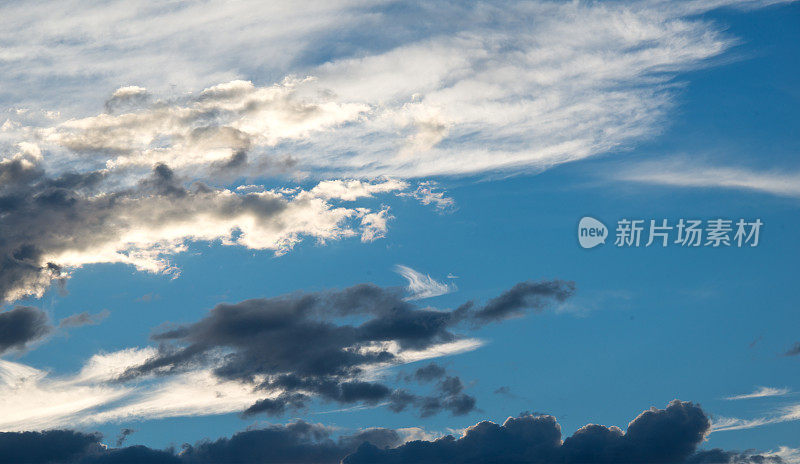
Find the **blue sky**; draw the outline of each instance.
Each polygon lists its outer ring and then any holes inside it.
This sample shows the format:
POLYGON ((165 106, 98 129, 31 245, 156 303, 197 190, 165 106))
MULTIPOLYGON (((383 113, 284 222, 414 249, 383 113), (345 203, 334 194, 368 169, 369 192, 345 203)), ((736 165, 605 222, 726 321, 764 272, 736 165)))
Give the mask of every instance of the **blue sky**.
MULTIPOLYGON (((4 431, 62 428, 102 432, 110 445, 123 427, 136 430, 125 442, 158 449, 299 419, 348 431, 375 427, 423 430, 427 438, 456 433, 484 419, 498 423, 527 411, 555 415, 566 437, 588 423, 624 427, 642 411, 678 399, 699 404, 713 425, 699 449, 753 450, 798 460, 800 408, 797 356, 784 355, 800 338, 796 297, 800 186, 799 8, 794 2, 613 3, 533 4, 514 7, 486 4, 470 9, 442 3, 408 5, 342 3, 301 14, 280 8, 249 19, 225 8, 205 12, 198 6, 126 9, 111 3, 81 10, 90 29, 79 35, 84 19, 6 6, 10 23, 38 25, 21 37, 0 36, 3 104, 7 121, 1 140, 4 158, 52 180, 68 172, 103 172, 101 184, 75 193, 83 218, 75 222, 49 210, 25 222, 5 224, 3 253, 14 254, 15 241, 38 240, 40 266, 51 260, 69 274, 60 284, 47 275, 4 276, 5 312, 19 305, 41 308, 53 324, 75 313, 108 314, 88 325, 48 329, 48 334, 3 352, 3 369, 12 377, 31 367, 43 376, 0 407, 7 418, 47 398, 99 395, 96 407, 51 414, 40 408, 0 424, 4 431), (102 353, 127 368, 158 354, 151 334, 204 319, 217 304, 345 288, 361 283, 401 288, 408 284, 394 266, 403 264, 449 287, 446 294, 413 301, 421 307, 453 309, 470 299, 482 304, 522 281, 573 280, 576 293, 539 311, 457 333, 474 346, 412 363, 397 362, 376 375, 391 388, 406 385, 396 377, 434 361, 459 378, 477 406, 462 415, 441 412, 424 418, 415 408, 393 413, 382 403, 343 404, 314 397, 306 407, 271 416, 242 417, 238 404, 199 403, 176 413, 156 400, 152 384, 181 395, 180 374, 146 377, 123 383, 94 383, 86 392, 69 383, 92 357, 102 353), (760 219, 764 223, 757 248, 680 248, 579 247, 575 228, 583 216, 598 218, 613 231, 619 219, 760 219), (242 198, 249 192, 264 192, 259 201, 283 201, 290 212, 273 222, 270 203, 250 211, 242 198), (255 21, 265 14, 285 15, 286 28, 263 32, 255 21), (17 227, 57 227, 66 224, 56 235, 12 231, 17 227), (138 400, 102 396, 118 388, 144 392, 138 400), (208 184, 214 195, 195 202, 192 182, 208 184), (180 21, 183 27, 147 35, 148 26, 180 21), (762 387, 774 389, 762 398, 729 400, 762 387), (255 115, 236 106, 247 99, 267 109, 255 115), (203 31, 226 18, 232 23, 205 40, 203 31), (120 195, 119 206, 91 202, 112 192, 120 195), (187 196, 165 201, 167 188, 186 188, 187 196), (176 115, 206 109, 185 127, 176 115), (157 162, 169 167, 169 175, 150 179, 157 162), (119 353, 141 349, 133 362, 119 353), (240 151, 247 154, 243 165, 232 162, 240 151)), ((32 185, 20 195, 42 195, 32 185)), ((11 196, 16 182, 3 177, 11 196)), ((406 386, 423 393, 428 385, 406 386)))

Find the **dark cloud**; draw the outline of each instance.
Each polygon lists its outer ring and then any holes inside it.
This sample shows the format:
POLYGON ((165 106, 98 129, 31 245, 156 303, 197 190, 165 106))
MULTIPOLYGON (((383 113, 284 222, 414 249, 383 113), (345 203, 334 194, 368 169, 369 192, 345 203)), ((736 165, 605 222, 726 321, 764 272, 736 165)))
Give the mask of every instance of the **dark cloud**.
POLYGON ((651 409, 642 413, 629 424, 626 432, 614 426, 586 425, 562 442, 561 427, 550 415, 524 415, 506 420, 501 426, 486 420, 469 428, 461 439, 448 436, 432 441, 417 440, 403 443, 402 435, 395 430, 380 428, 367 429, 353 434, 334 437, 331 428, 302 421, 239 432, 230 437, 185 444, 179 452, 173 449, 156 450, 141 446, 108 448, 101 444, 101 436, 65 430, 42 432, 22 432, 0 433, 0 463, 177 463, 187 464, 236 463, 358 464, 510 463, 612 464, 632 463, 709 464, 782 464, 782 458, 749 451, 696 450, 710 429, 710 421, 698 405, 674 400, 664 409, 651 409))
POLYGON ((332 439, 330 431, 325 427, 300 421, 283 426, 272 426, 267 428, 236 433, 230 439, 224 438, 211 442, 204 442, 185 448, 181 456, 182 462, 195 463, 336 463, 363 444, 369 442, 378 447, 395 446, 402 442, 394 430, 380 429, 370 429, 351 436, 343 436, 336 440, 332 439))
POLYGON ((97 325, 111 313, 105 309, 98 313, 92 314, 88 312, 83 312, 69 316, 60 320, 58 326, 60 328, 71 328, 89 325, 97 325))
POLYGON ((118 436, 116 441, 116 445, 117 447, 121 447, 123 443, 124 443, 128 436, 132 435, 135 431, 134 429, 128 428, 123 428, 118 436))
POLYGON ((728 451, 717 448, 716 449, 697 451, 685 461, 688 464, 781 464, 785 462, 780 456, 768 456, 753 452, 748 451, 744 452, 732 451, 728 451))
POLYGON ((497 297, 492 299, 482 308, 475 311, 472 317, 478 321, 488 322, 502 320, 523 315, 525 311, 531 310, 540 311, 551 305, 553 301, 563 302, 574 293, 575 288, 574 283, 557 280, 552 281, 520 282, 497 297))
MULTIPOLYGON (((413 441, 392 449, 379 449, 368 444, 362 445, 357 452, 343 459, 345 464, 371 463, 502 463, 636 463, 739 462, 730 460, 714 461, 709 459, 744 455, 734 453, 713 455, 708 452, 696 453, 696 448, 710 430, 710 421, 698 405, 675 400, 664 409, 649 409, 632 421, 624 433, 620 428, 588 424, 562 442, 560 425, 549 415, 526 415, 509 419, 502 425, 484 421, 468 429, 464 436, 458 439, 448 436, 432 441, 413 441)), ((750 455, 751 462, 758 462, 756 455, 750 455)), ((781 462, 770 457, 771 462, 781 462)))
MULTIPOLYGON (((102 436, 66 430, 39 432, 14 432, 0 433, 0 463, 19 464, 59 463, 106 464, 132 463, 143 464, 168 463, 196 464, 271 463, 297 463, 334 464, 367 442, 379 448, 396 446, 402 443, 400 435, 394 430, 377 428, 367 429, 351 435, 343 435, 335 439, 331 435, 331 430, 320 425, 299 421, 293 423, 240 432, 228 438, 201 441, 193 445, 186 444, 178 454, 174 449, 156 450, 140 445, 121 448, 121 440, 117 440, 117 448, 109 448, 101 443, 102 436)), ((132 431, 126 434, 124 428, 122 437, 129 435, 132 431)))
POLYGON ((462 392, 463 386, 458 377, 444 377, 444 370, 436 365, 428 365, 415 372, 412 378, 423 383, 438 379, 435 394, 421 396, 407 392, 400 392, 380 383, 359 380, 365 365, 397 362, 396 354, 387 343, 393 342, 402 349, 424 349, 460 338, 459 329, 501 320, 503 313, 521 313, 526 305, 537 311, 543 309, 547 302, 560 301, 572 294, 575 285, 569 282, 522 282, 481 308, 473 302, 454 311, 418 307, 405 300, 401 289, 362 284, 342 290, 290 294, 272 298, 252 299, 233 304, 221 304, 212 309, 207 316, 196 323, 180 326, 155 334, 152 338, 161 343, 159 354, 122 375, 121 382, 149 374, 164 375, 202 366, 213 366, 215 375, 224 379, 248 382, 263 390, 285 392, 277 397, 264 399, 244 411, 249 415, 261 412, 276 415, 305 406, 309 395, 343 404, 362 403, 372 405, 388 401, 391 409, 399 411, 411 406, 418 408, 424 416, 445 410, 457 415, 472 411, 476 400, 462 392))
POLYGON ((800 355, 800 342, 797 342, 789 348, 784 354, 784 356, 793 356, 800 355))
POLYGON ((76 462, 89 455, 103 451, 100 442, 101 436, 97 434, 88 434, 66 430, 54 430, 41 432, 0 432, 0 463, 16 464, 25 463, 41 463, 76 462))
POLYGON ((438 379, 442 377, 446 374, 446 370, 442 367, 434 363, 431 363, 423 367, 416 369, 413 375, 414 379, 420 382, 427 382, 438 379))
POLYGON ((42 338, 53 330, 46 313, 38 308, 23 306, 18 306, 11 310, 0 313, 0 354, 13 349, 24 349, 28 343, 35 341, 42 338))
MULTIPOLYGON (((434 393, 430 395, 418 395, 403 389, 396 390, 390 397, 389 408, 396 412, 400 412, 410 407, 418 408, 422 417, 428 417, 447 410, 454 416, 464 415, 474 410, 476 405, 476 398, 463 393, 463 384, 458 376, 446 376, 442 371, 434 393)), ((420 369, 424 372, 431 372, 430 365, 420 369)), ((427 378, 422 382, 429 382, 432 378, 427 378)), ((420 372, 419 368, 415 373, 420 372)))

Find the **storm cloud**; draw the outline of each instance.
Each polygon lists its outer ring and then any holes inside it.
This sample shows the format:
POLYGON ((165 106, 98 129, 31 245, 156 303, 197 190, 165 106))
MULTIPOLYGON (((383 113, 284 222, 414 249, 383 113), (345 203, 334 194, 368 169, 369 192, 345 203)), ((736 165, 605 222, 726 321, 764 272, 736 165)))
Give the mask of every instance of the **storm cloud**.
POLYGON ((471 302, 451 311, 417 306, 406 299, 400 288, 384 288, 371 284, 362 284, 341 290, 291 294, 218 305, 204 318, 192 324, 177 326, 154 334, 152 338, 161 344, 158 354, 139 366, 127 370, 119 380, 126 381, 145 375, 165 375, 211 366, 215 375, 222 379, 248 382, 265 393, 265 398, 247 409, 246 413, 282 414, 288 408, 303 408, 312 396, 343 404, 361 403, 372 405, 385 402, 396 412, 415 406, 424 417, 446 409, 456 416, 474 410, 475 399, 463 392, 465 386, 457 376, 445 376, 445 371, 437 366, 427 366, 411 377, 420 382, 430 382, 437 379, 433 394, 421 395, 405 390, 397 390, 364 376, 368 368, 401 363, 409 352, 421 352, 438 345, 459 341, 464 338, 462 331, 502 319, 504 314, 522 314, 527 307, 537 311, 568 298, 574 291, 574 283, 561 281, 522 282, 484 305, 471 302))

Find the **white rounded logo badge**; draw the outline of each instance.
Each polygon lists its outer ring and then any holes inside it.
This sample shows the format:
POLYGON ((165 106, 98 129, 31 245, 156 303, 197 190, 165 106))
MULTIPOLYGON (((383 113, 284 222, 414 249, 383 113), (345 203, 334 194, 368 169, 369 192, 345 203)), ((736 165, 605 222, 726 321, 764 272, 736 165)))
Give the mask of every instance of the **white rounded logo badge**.
POLYGON ((587 249, 592 248, 605 243, 608 235, 608 230, 604 224, 598 220, 591 217, 584 217, 579 221, 578 228, 578 238, 580 246, 587 249))

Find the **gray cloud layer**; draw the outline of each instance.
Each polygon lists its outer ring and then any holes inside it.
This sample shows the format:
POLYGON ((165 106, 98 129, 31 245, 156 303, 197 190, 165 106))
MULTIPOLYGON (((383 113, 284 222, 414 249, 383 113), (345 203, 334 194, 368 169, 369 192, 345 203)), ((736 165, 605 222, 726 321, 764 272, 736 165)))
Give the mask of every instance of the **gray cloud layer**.
POLYGON ((784 462, 780 456, 772 454, 743 453, 718 449, 696 450, 710 429, 710 421, 700 407, 692 403, 674 400, 664 409, 651 408, 634 419, 624 432, 620 428, 589 424, 562 441, 561 429, 554 417, 546 415, 523 415, 506 420, 502 425, 484 421, 468 428, 462 437, 447 436, 433 441, 418 440, 405 443, 398 431, 387 429, 367 429, 354 434, 333 438, 331 429, 302 421, 236 433, 232 437, 186 445, 178 454, 174 449, 156 450, 141 446, 108 448, 100 444, 101 435, 64 430, 0 433, 0 463, 149 463, 255 463, 270 464, 285 463, 308 464, 343 463, 396 464, 442 463, 453 464, 480 463, 507 463, 618 464, 623 463, 706 464, 779 464, 784 462))
POLYGON ((130 369, 120 378, 125 381, 148 374, 165 375, 199 367, 213 366, 215 374, 222 379, 248 382, 265 391, 266 398, 252 405, 245 413, 281 414, 288 408, 302 408, 312 396, 344 404, 360 402, 368 404, 387 402, 391 410, 400 411, 411 406, 419 409, 423 416, 447 410, 456 415, 466 413, 474 409, 475 399, 463 393, 463 385, 458 377, 446 376, 443 370, 429 367, 413 376, 422 382, 440 378, 433 395, 420 396, 403 389, 393 389, 381 383, 363 379, 366 367, 396 364, 406 350, 422 350, 461 339, 459 327, 475 327, 520 315, 527 309, 539 311, 572 295, 575 284, 561 281, 521 282, 484 305, 469 302, 452 311, 418 307, 404 298, 401 289, 362 284, 342 290, 311 293, 296 293, 273 298, 249 300, 234 304, 220 304, 200 321, 154 334, 153 339, 161 343, 159 354, 139 366, 130 369))

